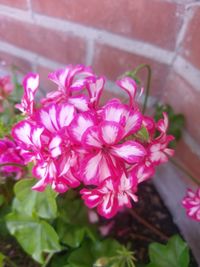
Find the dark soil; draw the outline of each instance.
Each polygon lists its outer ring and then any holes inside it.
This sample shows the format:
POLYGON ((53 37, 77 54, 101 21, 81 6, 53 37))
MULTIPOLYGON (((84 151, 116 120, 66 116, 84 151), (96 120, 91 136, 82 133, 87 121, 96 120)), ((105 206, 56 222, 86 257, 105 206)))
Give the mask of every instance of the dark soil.
MULTIPOLYGON (((127 245, 129 244, 135 253, 135 256, 139 263, 140 262, 147 263, 149 259, 148 258, 148 247, 151 242, 157 242, 161 243, 166 244, 168 238, 169 238, 173 235, 177 234, 181 235, 177 227, 173 222, 172 217, 159 195, 151 181, 149 181, 140 185, 138 191, 139 201, 134 205, 133 209, 125 214, 119 214, 116 219, 116 223, 112 230, 112 235, 116 237, 119 241, 127 245), (146 227, 141 223, 140 218, 141 218, 147 222, 155 228, 159 230, 160 234, 158 234, 151 230, 146 227)), ((198 267, 198 266, 191 254, 191 266, 194 267, 198 267)))
MULTIPOLYGON (((166 243, 166 238, 171 236, 175 234, 180 234, 178 229, 174 223, 171 216, 157 192, 155 188, 151 182, 146 182, 140 185, 138 193, 139 197, 138 203, 134 205, 133 212, 128 211, 117 215, 117 217, 115 217, 114 224, 111 231, 111 236, 118 239, 121 242, 131 247, 135 253, 135 256, 138 262, 148 262, 148 246, 151 242, 155 242, 166 243), (146 221, 161 232, 161 234, 158 234, 144 226, 138 219, 138 216, 146 221)), ((10 237, 7 239, 0 237, 0 251, 9 257, 17 266, 24 267, 38 267, 40 266, 36 263, 25 253, 23 251, 17 243, 14 238, 10 237)), ((192 262, 192 267, 197 267, 197 265, 191 256, 192 262)), ((7 263, 5 267, 14 267, 9 263, 7 263)))

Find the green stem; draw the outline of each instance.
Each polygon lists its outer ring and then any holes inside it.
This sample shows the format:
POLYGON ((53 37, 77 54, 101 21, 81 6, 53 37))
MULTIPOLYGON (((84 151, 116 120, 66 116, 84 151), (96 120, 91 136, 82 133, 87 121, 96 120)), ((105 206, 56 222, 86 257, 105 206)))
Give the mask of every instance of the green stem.
POLYGON ((179 162, 172 158, 170 158, 170 162, 175 166, 182 171, 194 182, 200 186, 200 181, 191 174, 186 168, 182 166, 179 162))
POLYGON ((147 76, 146 89, 145 98, 143 103, 142 112, 144 114, 146 110, 148 98, 150 93, 151 80, 152 74, 151 68, 149 64, 142 64, 137 67, 136 67, 132 73, 133 73, 133 76, 137 74, 137 73, 143 69, 146 69, 147 71, 147 76))

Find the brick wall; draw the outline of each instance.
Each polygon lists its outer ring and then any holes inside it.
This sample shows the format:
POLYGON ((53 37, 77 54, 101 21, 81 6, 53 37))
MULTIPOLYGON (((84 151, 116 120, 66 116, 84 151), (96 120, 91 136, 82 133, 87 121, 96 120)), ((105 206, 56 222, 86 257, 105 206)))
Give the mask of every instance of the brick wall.
POLYGON ((40 73, 41 79, 41 85, 46 91, 52 89, 52 84, 46 78, 48 72, 70 63, 74 64, 81 63, 92 66, 96 72, 107 76, 110 80, 108 90, 113 94, 117 94, 112 83, 124 71, 129 70, 142 63, 150 63, 153 69, 153 74, 151 102, 164 101, 172 104, 177 112, 183 112, 187 118, 187 123, 183 139, 177 148, 177 155, 192 171, 200 179, 199 159, 200 155, 200 60, 200 0, 195 0, 83 0, 0 0, 0 59, 18 65, 23 72, 36 71, 40 73))

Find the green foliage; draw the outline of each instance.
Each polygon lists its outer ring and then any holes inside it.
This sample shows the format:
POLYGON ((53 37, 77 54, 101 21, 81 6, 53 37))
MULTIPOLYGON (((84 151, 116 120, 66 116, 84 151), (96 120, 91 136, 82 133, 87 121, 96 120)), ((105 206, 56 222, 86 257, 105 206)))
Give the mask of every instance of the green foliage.
POLYGON ((62 243, 69 246, 73 248, 79 247, 83 240, 87 237, 94 241, 96 240, 97 236, 96 226, 89 223, 88 218, 88 213, 87 209, 83 204, 82 200, 76 197, 76 195, 73 196, 74 193, 72 189, 67 196, 58 200, 59 205, 59 213, 58 217, 56 221, 56 229, 62 243))
POLYGON ((44 261, 44 253, 50 253, 60 251, 59 239, 57 234, 51 225, 45 221, 15 212, 13 212, 7 215, 7 226, 11 234, 14 235, 17 240, 25 251, 30 255, 38 262, 43 263, 44 261))
POLYGON ((0 267, 4 267, 4 265, 5 255, 0 252, 0 267))
POLYGON ((4 204, 5 200, 4 196, 2 195, 0 195, 0 206, 2 206, 4 204))
POLYGON ((154 243, 150 244, 149 249, 150 264, 147 265, 147 267, 188 267, 189 265, 189 250, 187 244, 177 235, 170 238, 170 239, 166 245, 163 245, 158 243, 154 243))
POLYGON ((37 262, 44 263, 44 253, 50 253, 60 251, 61 249, 58 236, 53 227, 49 223, 41 218, 50 219, 54 219, 57 215, 56 195, 49 187, 42 193, 36 192, 30 189, 35 183, 35 179, 24 179, 19 181, 15 184, 14 191, 16 196, 13 202, 12 210, 13 211, 6 216, 7 226, 10 233, 15 236, 15 237, 26 252, 34 258, 37 262))
POLYGON ((157 105, 156 108, 154 117, 156 121, 157 121, 163 117, 162 113, 165 112, 168 114, 169 120, 169 126, 168 133, 173 135, 175 137, 176 141, 179 141, 182 135, 182 130, 185 124, 185 118, 183 114, 175 114, 173 108, 169 105, 157 105))
POLYGON ((149 134, 147 129, 145 128, 147 127, 142 126, 142 128, 133 136, 135 136, 145 142, 147 142, 149 139, 149 134))
POLYGON ((14 203, 14 209, 18 210, 19 212, 23 212, 28 215, 31 216, 37 215, 38 217, 48 219, 52 219, 56 218, 57 214, 56 193, 49 187, 47 187, 45 191, 43 193, 31 190, 31 187, 36 183, 36 179, 24 179, 17 182, 14 187, 14 191, 15 193, 16 199, 14 203))

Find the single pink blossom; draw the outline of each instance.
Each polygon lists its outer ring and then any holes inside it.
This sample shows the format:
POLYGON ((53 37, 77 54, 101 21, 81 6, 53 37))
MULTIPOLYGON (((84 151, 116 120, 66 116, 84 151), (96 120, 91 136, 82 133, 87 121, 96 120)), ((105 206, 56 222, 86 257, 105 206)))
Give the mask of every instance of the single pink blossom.
POLYGON ((98 213, 108 219, 114 216, 120 210, 124 207, 132 207, 131 200, 136 201, 138 200, 136 195, 137 187, 137 179, 134 177, 126 177, 125 173, 122 173, 121 177, 111 177, 105 180, 95 189, 83 189, 79 192, 81 193, 86 205, 90 208, 98 207, 97 208, 98 213))
POLYGON ((187 212, 187 215, 191 218, 195 220, 200 222, 200 188, 199 188, 195 191, 197 192, 194 192, 190 189, 187 190, 187 194, 184 198, 182 202, 183 205, 187 212))

